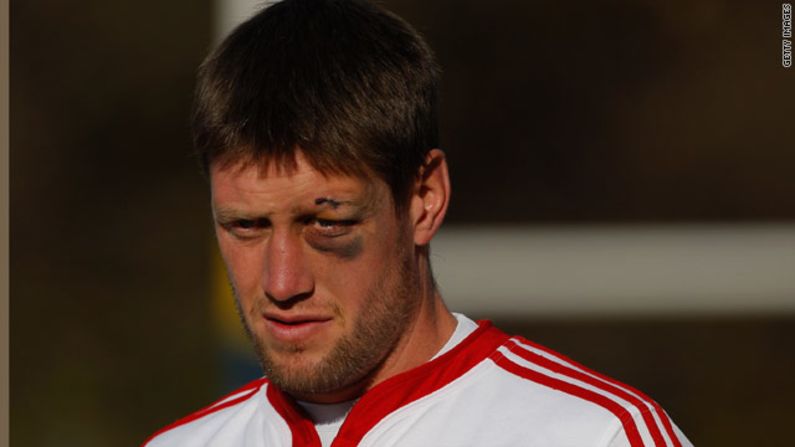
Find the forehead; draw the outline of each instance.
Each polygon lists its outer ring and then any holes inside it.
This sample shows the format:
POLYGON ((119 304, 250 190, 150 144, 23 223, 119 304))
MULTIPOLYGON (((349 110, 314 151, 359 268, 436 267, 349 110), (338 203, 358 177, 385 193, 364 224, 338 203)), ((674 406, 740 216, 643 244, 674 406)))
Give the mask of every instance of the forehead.
POLYGON ((252 163, 212 164, 209 169, 213 203, 227 205, 277 209, 300 206, 313 206, 339 203, 343 201, 362 206, 389 199, 388 188, 384 182, 374 177, 362 177, 338 174, 323 173, 314 168, 299 152, 293 165, 284 165, 277 163, 260 164, 252 163))

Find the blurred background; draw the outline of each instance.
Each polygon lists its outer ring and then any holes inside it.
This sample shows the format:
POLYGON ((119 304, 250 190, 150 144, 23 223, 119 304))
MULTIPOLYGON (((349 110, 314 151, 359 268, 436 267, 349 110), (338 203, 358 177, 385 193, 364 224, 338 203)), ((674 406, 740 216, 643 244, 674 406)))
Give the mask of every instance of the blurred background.
MULTIPOLYGON (((454 191, 446 228, 434 243, 433 262, 449 306, 537 341, 641 389, 657 399, 696 445, 790 445, 795 393, 795 146, 792 134, 795 70, 781 67, 781 2, 620 0, 608 2, 394 0, 383 2, 425 34, 444 68, 441 121, 443 148, 448 152, 454 191)), ((65 2, 11 0, 11 443, 18 446, 137 446, 152 432, 258 375, 240 335, 214 247, 206 186, 191 155, 188 118, 196 66, 222 33, 257 9, 253 3, 174 0, 150 4, 130 0, 65 2)))

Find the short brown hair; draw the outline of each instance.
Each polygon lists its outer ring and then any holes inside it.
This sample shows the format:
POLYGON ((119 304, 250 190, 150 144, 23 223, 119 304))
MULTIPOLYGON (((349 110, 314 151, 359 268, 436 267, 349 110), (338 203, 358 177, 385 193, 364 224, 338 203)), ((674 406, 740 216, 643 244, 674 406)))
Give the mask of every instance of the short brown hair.
POLYGON ((265 9, 235 29, 203 63, 199 71, 193 119, 194 144, 205 174, 212 163, 275 162, 294 166, 296 150, 300 149, 311 165, 320 172, 358 175, 376 174, 390 186, 396 207, 402 207, 428 151, 438 145, 437 105, 440 70, 431 50, 416 30, 396 15, 364 1, 352 0, 284 0, 265 9))

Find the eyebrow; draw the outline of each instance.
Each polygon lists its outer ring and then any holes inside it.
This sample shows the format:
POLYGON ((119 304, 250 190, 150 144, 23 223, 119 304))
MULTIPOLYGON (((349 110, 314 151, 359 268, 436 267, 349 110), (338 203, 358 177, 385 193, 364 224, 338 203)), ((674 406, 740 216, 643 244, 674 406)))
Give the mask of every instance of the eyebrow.
POLYGON ((255 220, 259 218, 259 217, 253 214, 241 211, 228 209, 215 209, 213 215, 215 220, 221 222, 229 222, 237 220, 255 220))
MULTIPOLYGON (((213 208, 213 216, 216 221, 223 222, 231 222, 237 220, 256 220, 268 217, 270 213, 251 212, 232 208, 213 208)), ((367 202, 363 203, 359 203, 353 200, 340 200, 327 196, 319 197, 314 200, 315 205, 321 207, 328 207, 329 209, 336 210, 341 207, 348 207, 362 211, 366 211, 372 207, 372 204, 367 202)), ((307 210, 299 205, 293 208, 291 212, 298 213, 302 213, 307 210)))
POLYGON ((342 201, 334 199, 330 197, 320 197, 315 199, 314 203, 318 206, 327 205, 334 209, 336 209, 344 205, 350 206, 354 206, 354 203, 351 201, 342 201))

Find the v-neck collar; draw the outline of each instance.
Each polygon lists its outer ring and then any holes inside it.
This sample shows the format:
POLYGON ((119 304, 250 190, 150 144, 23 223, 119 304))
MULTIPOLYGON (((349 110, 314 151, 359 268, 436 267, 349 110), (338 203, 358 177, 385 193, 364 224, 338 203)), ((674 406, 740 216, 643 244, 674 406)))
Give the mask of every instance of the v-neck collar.
MULTIPOLYGON (((445 386, 482 361, 509 338, 506 334, 493 327, 489 321, 478 321, 478 328, 451 350, 428 362, 387 379, 367 391, 352 408, 331 447, 355 447, 369 431, 388 414, 445 386)), ((290 427, 293 447, 320 447, 321 443, 312 421, 304 412, 298 409, 291 398, 269 383, 266 392, 269 401, 290 427)))

